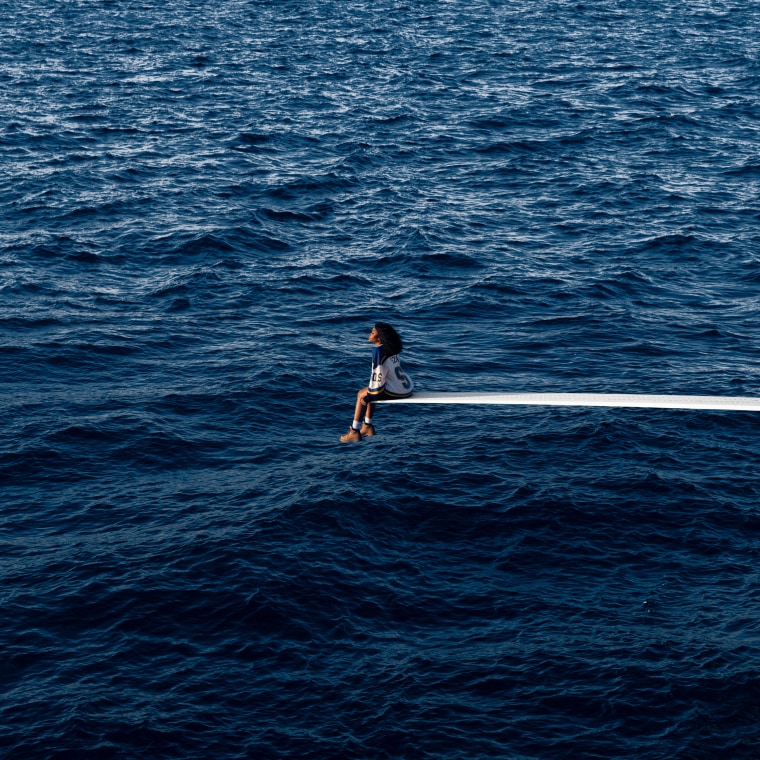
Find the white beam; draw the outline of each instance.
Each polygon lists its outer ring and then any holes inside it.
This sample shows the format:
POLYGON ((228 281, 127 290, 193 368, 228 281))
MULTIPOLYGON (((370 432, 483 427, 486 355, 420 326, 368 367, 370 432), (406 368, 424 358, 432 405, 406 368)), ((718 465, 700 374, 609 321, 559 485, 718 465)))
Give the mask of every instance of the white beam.
POLYGON ((421 392, 404 399, 387 399, 377 403, 511 405, 648 408, 689 409, 738 411, 760 411, 760 398, 686 395, 657 395, 614 393, 533 393, 421 392))

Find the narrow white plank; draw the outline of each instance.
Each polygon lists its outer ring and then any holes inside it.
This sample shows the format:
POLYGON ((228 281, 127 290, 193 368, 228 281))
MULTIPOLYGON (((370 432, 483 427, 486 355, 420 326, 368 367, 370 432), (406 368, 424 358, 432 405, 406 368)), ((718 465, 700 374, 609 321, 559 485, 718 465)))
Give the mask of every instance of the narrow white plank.
POLYGON ((419 392, 408 398, 381 401, 377 403, 436 404, 518 405, 553 406, 648 408, 721 410, 734 411, 760 411, 760 398, 686 395, 662 395, 602 393, 533 393, 419 392))

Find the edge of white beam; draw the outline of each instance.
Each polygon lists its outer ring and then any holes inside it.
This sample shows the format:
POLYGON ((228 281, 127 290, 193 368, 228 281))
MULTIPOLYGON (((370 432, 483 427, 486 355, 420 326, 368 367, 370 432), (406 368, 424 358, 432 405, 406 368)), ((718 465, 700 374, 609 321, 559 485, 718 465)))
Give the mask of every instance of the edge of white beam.
POLYGON ((659 395, 616 393, 537 393, 459 392, 418 392, 407 398, 382 400, 377 403, 508 405, 559 406, 584 407, 610 407, 718 410, 737 411, 760 411, 760 398, 688 395, 659 395))

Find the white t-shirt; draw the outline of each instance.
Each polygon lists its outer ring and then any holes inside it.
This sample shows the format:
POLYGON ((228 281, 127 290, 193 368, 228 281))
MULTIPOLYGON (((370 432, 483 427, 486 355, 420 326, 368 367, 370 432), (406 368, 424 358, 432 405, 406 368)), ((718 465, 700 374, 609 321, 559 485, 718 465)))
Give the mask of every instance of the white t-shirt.
POLYGON ((403 371, 398 354, 388 357, 384 357, 384 350, 382 346, 376 346, 373 352, 372 367, 372 374, 368 388, 370 394, 376 394, 383 391, 390 396, 404 397, 411 395, 414 387, 412 379, 403 371))

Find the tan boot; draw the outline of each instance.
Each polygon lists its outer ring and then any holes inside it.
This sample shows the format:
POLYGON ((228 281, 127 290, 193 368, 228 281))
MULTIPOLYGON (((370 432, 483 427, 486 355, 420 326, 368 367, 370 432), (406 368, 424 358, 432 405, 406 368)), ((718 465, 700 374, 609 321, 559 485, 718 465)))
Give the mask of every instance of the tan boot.
POLYGON ((355 430, 352 426, 348 431, 348 432, 340 437, 341 442, 359 442, 362 440, 362 436, 359 430, 355 430))
POLYGON ((374 426, 370 423, 363 422, 360 432, 363 437, 371 437, 375 435, 375 430, 374 426))

